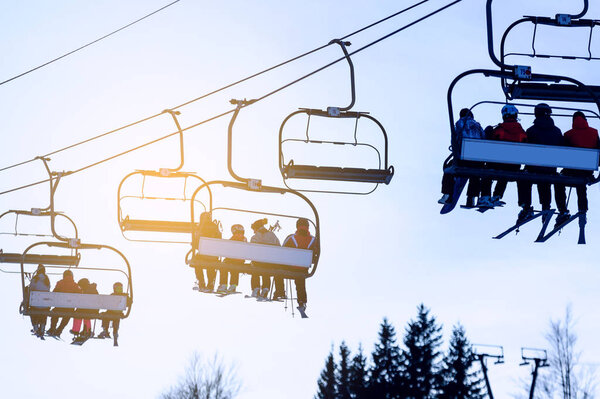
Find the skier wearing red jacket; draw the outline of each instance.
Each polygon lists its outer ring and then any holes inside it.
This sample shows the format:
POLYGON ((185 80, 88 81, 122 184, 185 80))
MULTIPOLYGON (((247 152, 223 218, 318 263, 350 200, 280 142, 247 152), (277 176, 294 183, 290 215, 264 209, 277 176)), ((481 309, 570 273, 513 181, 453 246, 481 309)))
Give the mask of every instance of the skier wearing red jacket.
MULTIPOLYGON (((63 273, 63 279, 57 282, 53 292, 74 293, 82 294, 82 291, 78 284, 73 280, 73 274, 71 270, 65 270, 63 273)), ((51 326, 47 333, 48 335, 60 337, 61 333, 68 323, 71 317, 62 317, 61 324, 57 327, 59 316, 53 316, 51 319, 51 326)), ((54 308, 53 311, 60 312, 71 312, 75 309, 69 308, 54 308)))
MULTIPOLYGON (((220 283, 217 292, 220 293, 235 293, 239 282, 239 272, 223 268, 220 272, 220 283), (227 283, 229 274, 230 284, 228 289, 227 283)), ((234 224, 231 228, 232 235, 231 240, 243 242, 247 242, 245 235, 245 228, 240 224, 234 224)), ((241 265, 245 263, 245 260, 241 259, 224 258, 223 263, 236 264, 241 265)))
MULTIPOLYGON (((492 130, 490 139, 495 140, 515 142, 527 142, 527 135, 521 125, 517 120, 518 112, 517 108, 510 104, 506 104, 501 110, 503 121, 492 130)), ((492 179, 482 179, 480 200, 477 205, 483 207, 491 207, 501 205, 500 201, 503 196, 507 186, 507 181, 503 179, 498 179, 492 196, 491 188, 492 184, 492 179)), ((510 164, 487 163, 487 168, 492 169, 514 171, 519 171, 522 165, 510 164)), ((518 185, 519 190, 522 188, 518 185)), ((486 128, 486 131, 490 129, 486 128)))
MULTIPOLYGON (((289 235, 284 241, 283 246, 288 247, 313 250, 314 251, 318 251, 316 238, 309 233, 309 221, 304 218, 299 218, 296 223, 297 231, 293 234, 289 235)), ((295 282, 297 294, 298 307, 303 313, 306 308, 307 302, 307 295, 306 291, 305 278, 296 278, 295 282)))
MULTIPOLYGON (((577 111, 573 115, 572 129, 568 131, 564 134, 564 139, 565 145, 574 147, 591 148, 593 149, 600 148, 600 140, 597 130, 589 126, 585 116, 581 111, 577 111)), ((577 192, 578 202, 578 211, 584 214, 588 211, 587 188, 586 184, 575 186, 577 192)), ((593 177, 593 171, 572 169, 563 169, 562 174, 567 176, 584 177, 593 177)), ((556 221, 556 226, 563 223, 570 218, 568 210, 558 214, 556 221)), ((555 185, 557 199, 559 194, 566 203, 566 191, 564 185, 555 185)))

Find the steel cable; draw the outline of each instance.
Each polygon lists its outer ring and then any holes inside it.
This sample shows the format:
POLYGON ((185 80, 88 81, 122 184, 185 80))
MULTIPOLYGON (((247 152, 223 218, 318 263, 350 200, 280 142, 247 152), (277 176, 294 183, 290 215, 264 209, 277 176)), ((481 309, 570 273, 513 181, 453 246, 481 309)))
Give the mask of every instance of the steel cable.
MULTIPOLYGON (((452 6, 462 2, 462 0, 456 0, 400 28, 348 54, 354 55, 388 38, 393 36, 414 25, 423 21, 452 6)), ((85 166, 73 171, 66 172, 63 177, 72 175, 88 169, 142 148, 163 140, 180 133, 177 131, 145 143, 138 146, 85 166)), ((243 107, 247 107, 265 99, 305 79, 345 59, 345 56, 338 59, 303 76, 260 97, 243 107)), ((234 112, 235 108, 227 111, 182 129, 182 131, 186 131, 234 112)), ((6 194, 48 182, 52 179, 46 179, 1 192, 0 195, 6 194)))

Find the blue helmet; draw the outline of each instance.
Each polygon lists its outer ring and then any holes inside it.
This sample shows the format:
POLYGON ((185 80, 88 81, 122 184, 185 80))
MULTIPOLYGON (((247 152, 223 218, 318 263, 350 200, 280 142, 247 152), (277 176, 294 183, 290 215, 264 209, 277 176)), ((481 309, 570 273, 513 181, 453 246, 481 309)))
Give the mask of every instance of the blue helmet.
POLYGON ((518 111, 516 107, 515 106, 511 104, 504 105, 501 111, 502 117, 504 118, 510 115, 514 115, 515 117, 518 115, 518 111))

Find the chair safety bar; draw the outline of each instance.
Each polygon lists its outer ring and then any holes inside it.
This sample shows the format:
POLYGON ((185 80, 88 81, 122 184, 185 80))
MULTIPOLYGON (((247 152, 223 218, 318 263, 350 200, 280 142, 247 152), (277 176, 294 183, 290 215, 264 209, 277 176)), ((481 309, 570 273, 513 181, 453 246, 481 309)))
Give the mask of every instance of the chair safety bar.
POLYGON ((311 267, 313 259, 313 251, 306 249, 290 248, 270 245, 242 242, 230 240, 200 237, 197 252, 200 255, 221 257, 235 259, 243 259, 255 262, 267 263, 307 269, 311 267))
POLYGON ((78 266, 80 259, 80 255, 75 256, 55 255, 24 254, 18 253, 0 253, 0 263, 33 264, 55 265, 60 266, 78 266))
POLYGON ((465 160, 515 164, 525 164, 535 166, 567 168, 571 169, 590 170, 594 171, 598 169, 600 154, 599 150, 586 148, 520 143, 474 139, 463 139, 461 147, 461 159, 465 160))
POLYGON ((95 310, 99 310, 103 309, 117 311, 125 311, 127 307, 127 297, 119 295, 78 294, 74 293, 51 292, 31 291, 29 305, 35 307, 44 307, 71 308, 95 310))
POLYGON ((312 179, 357 182, 375 183, 380 184, 384 183, 389 184, 392 179, 394 172, 393 166, 383 170, 377 169, 346 168, 342 167, 334 167, 303 165, 295 165, 291 163, 283 167, 282 171, 285 178, 312 179))
POLYGON ((166 221, 158 220, 144 220, 130 219, 127 217, 120 222, 121 231, 150 231, 157 232, 180 233, 191 233, 198 228, 198 224, 187 222, 166 221))
POLYGON ((307 278, 310 277, 306 270, 308 270, 301 267, 296 268, 292 266, 274 265, 270 265, 258 263, 245 263, 241 264, 237 263, 229 263, 226 261, 209 261, 205 260, 200 256, 195 256, 187 263, 193 267, 198 267, 196 266, 211 268, 218 270, 223 270, 249 274, 253 274, 277 276, 287 279, 307 278))
POLYGON ((578 177, 566 176, 559 174, 551 174, 533 173, 526 171, 512 171, 484 168, 463 167, 457 166, 451 166, 444 169, 444 173, 455 176, 470 178, 469 177, 495 179, 503 179, 509 181, 525 181, 533 183, 558 183, 567 186, 572 187, 580 185, 590 185, 597 181, 592 177, 578 177))
MULTIPOLYGON (((81 317, 106 320, 127 318, 131 311, 133 300, 133 291, 130 264, 126 257, 117 249, 108 245, 81 243, 77 241, 71 240, 67 242, 40 242, 30 245, 21 256, 21 260, 31 256, 28 252, 39 246, 46 246, 51 248, 76 249, 80 252, 86 250, 102 250, 111 252, 121 258, 124 266, 119 268, 111 267, 92 267, 88 266, 78 267, 77 271, 85 271, 90 270, 106 272, 115 272, 124 274, 127 279, 124 290, 128 295, 99 295, 33 291, 28 292, 25 279, 26 274, 24 266, 25 262, 21 261, 21 285, 23 296, 20 313, 24 315, 38 315, 68 317, 81 317), (97 314, 94 310, 106 309, 114 312, 97 314), (74 312, 75 307, 82 310, 74 312), (81 312, 86 309, 90 312, 81 312), (50 306, 55 308, 50 310, 50 306)), ((47 256, 40 256, 40 263, 50 265, 51 263, 47 261, 47 256)), ((60 268, 69 268, 59 264, 53 263, 60 268)))
MULTIPOLYGON (((551 84, 523 82, 518 82, 511 84, 507 84, 504 89, 509 99, 524 99, 533 100, 554 101, 575 102, 594 103, 595 99, 591 96, 589 92, 583 88, 569 84, 551 84)), ((592 90, 596 97, 600 99, 600 86, 588 86, 587 87, 592 90)))

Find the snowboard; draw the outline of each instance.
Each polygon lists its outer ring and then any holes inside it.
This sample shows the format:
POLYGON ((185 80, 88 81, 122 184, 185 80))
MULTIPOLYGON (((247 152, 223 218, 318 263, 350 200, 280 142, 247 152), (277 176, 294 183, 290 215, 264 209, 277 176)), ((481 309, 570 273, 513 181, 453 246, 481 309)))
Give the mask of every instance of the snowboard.
POLYGON ((468 181, 468 178, 460 177, 456 177, 455 179, 453 193, 451 197, 452 201, 443 205, 440 214, 446 214, 452 211, 456 206, 460 198, 462 192, 468 181))

